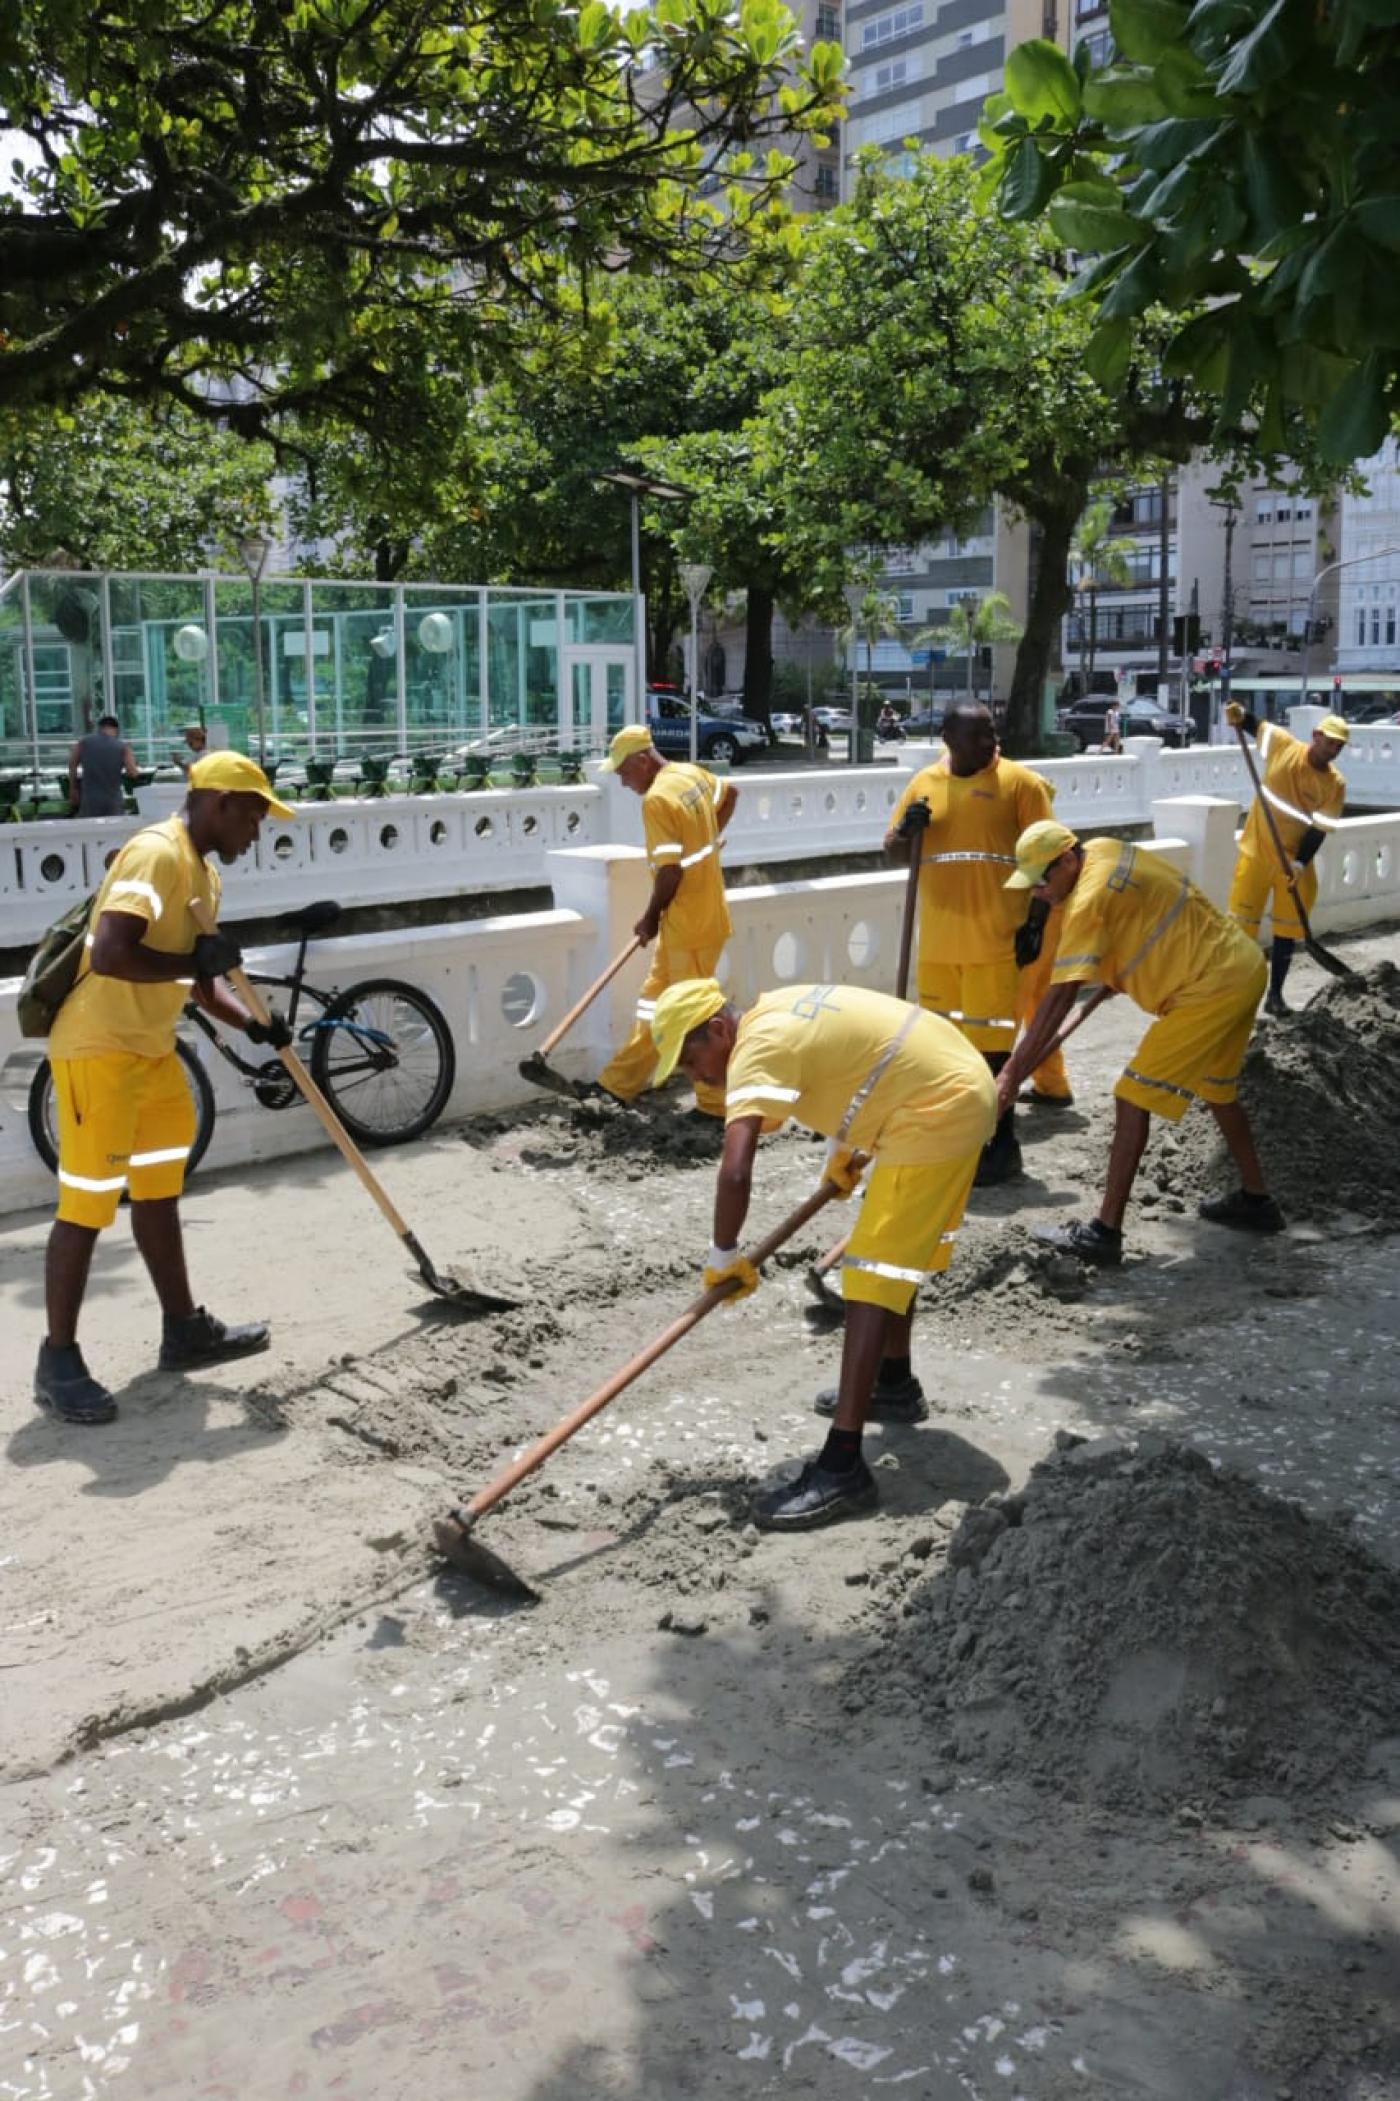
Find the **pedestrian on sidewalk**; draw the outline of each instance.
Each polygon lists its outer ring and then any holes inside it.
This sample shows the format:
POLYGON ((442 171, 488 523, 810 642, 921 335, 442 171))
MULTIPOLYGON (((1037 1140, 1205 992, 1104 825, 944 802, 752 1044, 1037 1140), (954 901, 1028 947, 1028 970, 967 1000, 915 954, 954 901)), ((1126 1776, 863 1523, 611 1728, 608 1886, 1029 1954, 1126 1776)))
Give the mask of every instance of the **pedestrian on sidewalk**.
POLYGON ((1031 826, 1016 843, 1017 866, 1007 885, 1065 909, 1050 987, 996 1084, 1005 1103, 1056 1036, 1084 983, 1096 982, 1125 993, 1155 1019, 1115 1085, 1116 1119, 1104 1194, 1097 1217, 1037 1232, 1037 1236, 1096 1266, 1116 1266, 1122 1260, 1122 1224, 1153 1116, 1177 1122, 1195 1098, 1208 1103, 1241 1176, 1240 1189, 1199 1205, 1201 1217, 1226 1226, 1267 1233, 1280 1231, 1285 1220, 1266 1186, 1246 1113, 1238 1098, 1238 1077, 1267 975, 1258 946, 1169 863, 1149 850, 1110 837, 1081 846, 1069 828, 1053 820, 1031 826))
POLYGON ((72 743, 68 763, 68 796, 71 812, 80 818, 122 816, 125 810, 123 780, 136 781, 139 771, 131 745, 121 738, 119 718, 110 714, 101 717, 95 730, 72 743))
MULTIPOLYGON (((635 724, 615 734, 602 770, 616 772, 623 785, 641 798, 645 844, 652 875, 652 890, 646 909, 633 930, 644 946, 656 943, 651 965, 639 995, 634 1028, 598 1077, 595 1089, 626 1103, 636 1098, 649 1085, 657 1059, 650 1026, 657 998, 668 986, 689 978, 710 978, 732 930, 720 859, 720 841, 737 805, 738 790, 699 765, 665 760, 654 747, 649 729, 635 724)), ((695 1090, 698 1108, 716 1118, 724 1115, 724 1091, 703 1085, 695 1090)))
POLYGON ((1292 1012, 1283 999, 1283 987, 1303 928, 1260 803, 1267 802, 1284 851, 1291 861, 1304 910, 1311 913, 1319 889, 1314 859, 1345 807, 1345 781, 1333 762, 1349 741, 1349 727, 1342 717, 1330 714, 1319 723, 1306 744, 1276 723, 1260 721, 1239 702, 1230 702, 1224 713, 1229 724, 1256 738, 1262 766, 1260 793, 1253 801, 1241 835, 1228 904, 1230 915, 1258 941, 1267 904, 1271 923, 1269 985, 1264 1010, 1271 1018, 1284 1019, 1292 1012))
POLYGON ((133 1234, 164 1316, 159 1367, 185 1371, 263 1350, 270 1339, 266 1323, 228 1325, 194 1303, 187 1275, 178 1204, 195 1124, 195 1108, 175 1048, 176 1026, 188 997, 253 1040, 279 1049, 292 1040, 285 1021, 274 1011, 267 1026, 255 1023, 223 979, 242 960, 238 945, 228 933, 200 934, 190 910, 195 898, 216 915, 221 881, 208 856, 231 864, 252 845, 269 810, 289 819, 295 811, 275 798, 264 773, 247 756, 221 751, 195 763, 185 804, 170 820, 137 833, 116 854, 94 903, 87 947, 74 985, 55 1017, 48 1044, 59 1133, 59 1203, 46 1254, 47 1336, 39 1351, 34 1384, 37 1404, 60 1420, 77 1425, 105 1424, 118 1414, 111 1392, 89 1372, 76 1336, 97 1235, 113 1222, 124 1190, 129 1194, 133 1234))
POLYGON ((925 1275, 946 1269, 984 1147, 996 1124, 995 1087, 984 1058, 951 1023, 885 993, 844 985, 792 985, 764 995, 742 1014, 712 978, 678 984, 660 994, 652 1020, 658 1085, 677 1065, 697 1084, 726 1094, 726 1135, 716 1184, 711 1247, 704 1266, 705 1287, 734 1277, 742 1297, 757 1287, 758 1274, 739 1252, 759 1139, 791 1117, 832 1141, 823 1175, 846 1197, 861 1177, 854 1156, 864 1154, 873 1162, 859 1215, 843 1257, 844 1337, 838 1388, 817 1398, 817 1411, 832 1418, 825 1444, 793 1481, 756 1499, 754 1519, 764 1529, 793 1530, 814 1527, 874 1506, 879 1496, 860 1447, 866 1418, 916 1423, 928 1412, 910 1358, 915 1294, 925 1275))

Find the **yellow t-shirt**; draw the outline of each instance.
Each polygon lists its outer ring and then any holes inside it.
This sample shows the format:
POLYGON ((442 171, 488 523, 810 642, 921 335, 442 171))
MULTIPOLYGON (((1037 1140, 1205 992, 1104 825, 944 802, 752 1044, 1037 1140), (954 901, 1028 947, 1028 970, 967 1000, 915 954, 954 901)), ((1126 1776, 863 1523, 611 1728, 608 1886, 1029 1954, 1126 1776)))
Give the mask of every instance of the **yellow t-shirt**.
POLYGON ((1178 871, 1159 856, 1116 839, 1099 838, 1084 846, 1084 865, 1077 884, 1065 904, 1053 974, 1054 984, 1097 980, 1127 994, 1145 1011, 1159 1015, 1182 1003, 1212 1000, 1220 992, 1223 982, 1257 967, 1258 946, 1178 871))
POLYGON ((1009 959, 1016 929, 1026 915, 1025 894, 1005 891, 1004 882, 1014 868, 1016 839, 1026 827, 1052 814, 1053 793, 1046 782, 1028 768, 999 756, 986 769, 965 778, 952 775, 946 756, 917 773, 907 785, 889 821, 894 830, 912 801, 928 802, 932 820, 922 835, 923 860, 920 877, 919 955, 922 961, 939 965, 989 965, 1009 959))
POLYGON ((732 929, 721 870, 716 810, 724 795, 724 785, 701 766, 668 761, 644 795, 642 810, 646 849, 653 872, 678 864, 683 872, 680 885, 662 920, 661 940, 688 950, 723 945, 732 929))
POLYGON ((173 1051, 176 1024, 190 993, 190 981, 139 983, 91 973, 88 960, 98 920, 107 907, 147 921, 143 945, 167 955, 191 953, 199 931, 188 906, 196 896, 216 915, 222 886, 217 871, 194 850, 185 821, 177 816, 138 833, 118 851, 99 891, 92 915, 92 928, 74 988, 60 1008, 49 1037, 49 1054, 65 1060, 113 1052, 157 1058, 173 1051))
MULTIPOLYGON (((1346 782, 1333 765, 1319 771, 1308 760, 1308 746, 1275 723, 1261 723, 1256 737, 1263 764, 1261 794, 1268 802, 1285 850, 1292 859, 1306 830, 1312 825, 1325 829, 1343 813, 1346 782)), ((1277 859, 1259 797, 1255 798, 1246 821, 1241 840, 1241 853, 1274 866, 1277 859)))
POLYGON ((996 1093, 985 1059, 951 1023, 882 992, 846 985, 795 985, 763 995, 741 1021, 726 1077, 726 1122, 760 1114, 764 1132, 776 1130, 789 1117, 826 1136, 899 1165, 976 1153, 989 1134, 996 1093), (845 1130, 841 1129, 857 1096, 861 1097, 845 1130), (920 1111, 916 1121, 903 1113, 913 1106, 920 1111))

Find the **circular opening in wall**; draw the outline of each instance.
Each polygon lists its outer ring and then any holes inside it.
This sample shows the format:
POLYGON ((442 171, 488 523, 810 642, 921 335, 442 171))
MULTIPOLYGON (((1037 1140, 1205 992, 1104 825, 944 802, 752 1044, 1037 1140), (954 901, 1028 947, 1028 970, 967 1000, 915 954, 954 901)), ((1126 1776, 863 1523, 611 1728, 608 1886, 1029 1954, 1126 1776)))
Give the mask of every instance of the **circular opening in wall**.
POLYGON ((444 820, 439 819, 432 822, 429 831, 430 843, 435 846, 440 846, 447 842, 449 834, 449 827, 444 820))
POLYGON ((522 821, 522 831, 527 836, 533 835, 538 829, 538 818, 532 814, 527 814, 522 821))
POLYGON ((571 835, 577 832, 581 823, 580 813, 576 811, 569 811, 565 820, 565 831, 571 835))
POLYGON ((803 972, 805 957, 804 945, 798 936, 790 931, 784 931, 774 944, 772 960, 773 970, 778 979, 790 982, 798 978, 803 972))
POLYGON ((1347 887, 1353 887, 1358 883, 1360 876, 1360 854, 1354 849, 1350 849, 1344 854, 1342 864, 1342 884, 1347 887))
POLYGON ((863 920, 855 923, 851 928, 847 938, 847 950, 849 961, 854 967, 862 969, 872 964, 878 954, 880 945, 878 932, 872 924, 863 920))
POLYGON ((295 851, 294 841, 289 834, 283 832, 275 835, 272 842, 272 850, 274 857, 280 860, 286 860, 292 857, 295 851))
POLYGON ((480 816, 476 822, 475 827, 475 833, 477 837, 484 838, 492 836, 494 832, 494 821, 488 816, 480 816))
POLYGON ((47 883, 56 883, 62 880, 67 873, 67 862, 61 854, 50 853, 43 856, 40 865, 40 877, 47 883))
POLYGON ((501 1007, 504 1018, 514 1027, 523 1028, 533 1024, 541 1015, 544 1005, 544 988, 542 982, 528 971, 519 971, 512 974, 503 984, 501 996, 501 1007))
POLYGON ((341 854, 348 850, 350 839, 348 832, 343 828, 337 827, 328 834, 327 844, 330 851, 337 854, 341 854))
POLYGON ((397 846, 399 839, 399 832, 397 826, 390 824, 384 824, 379 831, 379 843, 384 850, 393 850, 397 846))

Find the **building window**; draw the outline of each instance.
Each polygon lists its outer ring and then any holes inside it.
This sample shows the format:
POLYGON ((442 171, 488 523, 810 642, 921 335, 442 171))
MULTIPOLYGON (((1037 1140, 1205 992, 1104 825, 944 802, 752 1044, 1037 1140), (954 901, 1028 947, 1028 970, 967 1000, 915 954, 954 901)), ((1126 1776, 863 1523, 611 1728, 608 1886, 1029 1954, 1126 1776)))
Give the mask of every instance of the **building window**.
POLYGON ((958 35, 957 42, 957 48, 963 48, 970 47, 974 41, 974 34, 972 30, 965 30, 958 35))
POLYGON ((1265 551, 1255 551, 1253 558, 1253 579, 1256 584, 1263 584, 1270 581, 1271 562, 1269 553, 1265 551))
POLYGON ((817 10, 815 25, 815 36, 819 41, 839 41, 841 33, 841 22, 839 9, 823 7, 817 10))
POLYGON ((1076 57, 1081 50, 1085 55, 1088 63, 1093 69, 1102 69, 1110 64, 1114 55, 1114 46, 1111 31, 1107 29, 1098 29, 1078 39, 1076 46, 1076 57))
POLYGON ((957 154, 965 154, 972 151, 976 142, 974 132, 965 132, 956 138, 953 145, 953 151, 957 154))
POLYGON ((1396 607, 1392 604, 1386 608, 1385 642, 1388 647, 1394 647, 1396 640, 1396 607))
POLYGON ((864 133, 864 143, 887 144, 918 133, 920 120, 917 103, 903 103, 874 115, 864 133))
POLYGON ((889 576, 911 575, 917 573, 920 565, 918 547, 911 545, 893 545, 884 550, 883 573, 889 576))
POLYGON ((831 166, 819 164, 816 168, 814 182, 814 196, 825 201, 833 201, 837 198, 839 191, 838 171, 831 166))
POLYGON ((913 592, 901 592, 897 594, 895 618, 898 623, 904 625, 912 624, 915 618, 913 592))
POLYGON ((862 84, 864 92, 874 95, 880 95, 905 84, 908 79, 917 77, 917 65, 905 57, 883 63, 874 68, 868 77, 869 85, 862 84))
POLYGON ((1371 643, 1373 647, 1378 647, 1380 643, 1380 613, 1378 607, 1373 607, 1371 613, 1371 643))
POLYGON ((924 21, 924 0, 908 0, 908 4, 888 11, 863 23, 861 30, 861 46, 863 50, 905 35, 922 26, 924 21))
POLYGON ((1075 0, 1075 21, 1081 23, 1098 15, 1108 12, 1107 0, 1075 0))
POLYGON ((1255 514, 1255 524, 1266 525, 1272 523, 1274 514, 1272 503, 1261 502, 1256 505, 1255 514))
POLYGON ((1357 614, 1357 646, 1364 647, 1366 639, 1366 614, 1364 608, 1359 608, 1357 614))

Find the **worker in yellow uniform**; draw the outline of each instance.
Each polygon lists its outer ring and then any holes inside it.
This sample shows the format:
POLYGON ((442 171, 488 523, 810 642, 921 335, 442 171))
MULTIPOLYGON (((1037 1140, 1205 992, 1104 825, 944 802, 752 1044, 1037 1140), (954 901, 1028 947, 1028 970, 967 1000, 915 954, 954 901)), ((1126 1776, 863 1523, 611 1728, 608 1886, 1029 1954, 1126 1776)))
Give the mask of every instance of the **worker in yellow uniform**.
POLYGON ((758 1274, 739 1251, 759 1137, 793 1118, 832 1141, 824 1173, 844 1197, 860 1179, 859 1155, 873 1162, 860 1214, 843 1256, 844 1344, 831 1428, 821 1451, 792 1482, 758 1498, 754 1518, 764 1528, 790 1530, 816 1526, 875 1504, 877 1488, 860 1451, 867 1416, 916 1422, 926 1411, 909 1359, 915 1294, 925 1274, 946 1270, 982 1151, 996 1124, 995 1090, 984 1059, 950 1023, 884 993, 843 985, 793 985, 765 995, 741 1015, 713 978, 676 984, 659 996, 652 1022, 658 1084, 678 1065, 697 1085, 726 1092, 726 1136, 716 1185, 712 1245, 704 1267, 705 1286, 735 1278, 740 1297, 756 1288, 758 1274))
POLYGON ((1226 1226, 1271 1233, 1282 1229, 1283 1216, 1266 1187, 1246 1113, 1238 1098, 1238 1077, 1267 975, 1258 946, 1170 864, 1148 849, 1106 837, 1081 846, 1070 829, 1053 820, 1031 826, 1016 844, 1017 867, 1008 884, 1064 909, 1052 985, 996 1083, 1005 1102, 1053 1040, 1085 982, 1097 982, 1128 995, 1155 1019, 1115 1085, 1116 1117, 1104 1196, 1096 1218, 1038 1232, 1038 1236, 1090 1263, 1112 1267, 1122 1260, 1122 1223, 1153 1115, 1176 1122, 1195 1098, 1208 1103, 1240 1174, 1241 1188, 1200 1204, 1201 1217, 1226 1226))
MULTIPOLYGON (((1026 918, 1014 937, 1018 969, 1016 1016, 1018 1030, 1028 1026, 1040 1002, 1051 986, 1063 911, 1048 909, 1043 900, 1033 899, 1026 918)), ((1074 1101, 1064 1050, 1054 1044, 1017 1097, 1026 1106, 1054 1111, 1072 1108, 1074 1101)))
MULTIPOLYGON (((732 930, 720 861, 721 838, 737 804, 737 789, 699 765, 665 760, 653 745, 649 729, 633 725, 615 734, 602 770, 616 772, 623 784, 641 798, 645 845, 653 880, 647 908, 633 929, 644 945, 657 944, 639 996, 635 1024, 628 1038, 597 1078, 596 1089, 627 1103, 642 1093, 651 1078, 656 1058, 650 1026, 657 998, 668 986, 685 979, 712 976, 732 930)), ((724 1090, 699 1086, 695 1093, 699 1109, 718 1118, 724 1116, 724 1090)))
POLYGON ((161 1369, 190 1370, 267 1348, 270 1332, 263 1322, 230 1326, 195 1304, 188 1282, 178 1207, 195 1121, 195 1107, 176 1050, 176 1025, 188 998, 258 1042, 279 1048, 292 1040, 285 1021, 274 1012, 266 1026, 253 1021, 223 979, 242 960, 236 941, 228 933, 200 934, 189 907, 194 898, 216 913, 221 883, 209 855, 231 864, 252 845, 269 810, 292 817, 252 759, 226 750, 200 759, 190 769, 188 798, 176 816, 136 834, 116 854, 95 900, 79 975, 54 1020, 48 1043, 58 1121, 59 1203, 46 1254, 47 1337, 39 1352, 34 1392, 40 1407, 63 1421, 84 1426, 111 1421, 118 1411, 111 1394, 88 1370, 76 1334, 97 1235, 114 1221, 123 1191, 130 1197, 132 1231, 162 1309, 161 1369))
POLYGON ((1326 836, 1343 812, 1346 782, 1333 763, 1349 740, 1349 725, 1336 714, 1322 719, 1306 744, 1276 723, 1262 722, 1235 701, 1225 708, 1227 722, 1256 737, 1262 768, 1261 786, 1241 835, 1228 906, 1232 918, 1259 940, 1264 909, 1269 907, 1272 936, 1265 1013, 1283 1019, 1292 1011, 1283 1000, 1283 986, 1303 928, 1260 802, 1267 804, 1284 851, 1292 863, 1304 911, 1311 913, 1319 884, 1313 861, 1326 836))
MULTIPOLYGON (((887 857, 907 865, 911 852, 921 852, 917 994, 922 1007, 952 1022, 983 1055, 995 1076, 1011 1051, 1017 1028, 1018 966, 1015 943, 1025 906, 1006 895, 1003 882, 1015 865, 1015 840, 1028 825, 1051 814, 1052 800, 1048 785, 1027 767, 999 756, 995 727, 987 707, 964 702, 948 710, 942 730, 947 755, 912 776, 895 808, 884 844, 887 857)), ((978 1174, 979 1185, 1003 1182, 1021 1173, 1020 1149, 1014 1133, 1014 1099, 1004 1110, 978 1174)))

